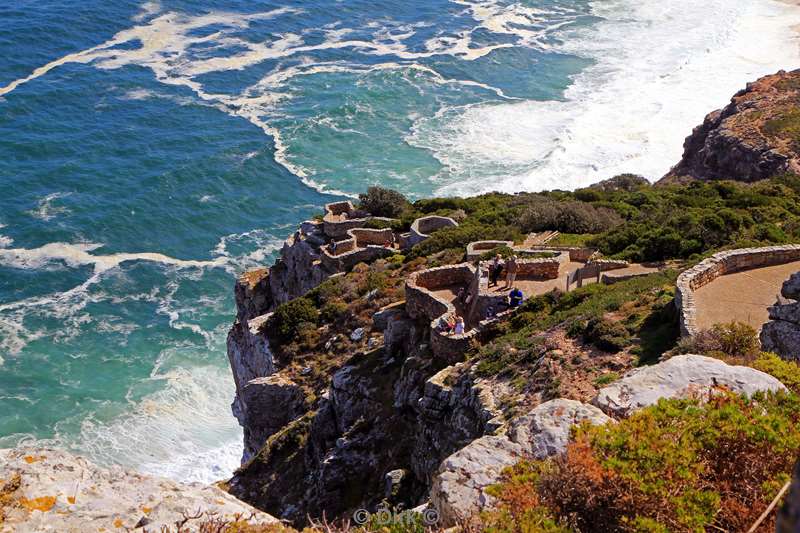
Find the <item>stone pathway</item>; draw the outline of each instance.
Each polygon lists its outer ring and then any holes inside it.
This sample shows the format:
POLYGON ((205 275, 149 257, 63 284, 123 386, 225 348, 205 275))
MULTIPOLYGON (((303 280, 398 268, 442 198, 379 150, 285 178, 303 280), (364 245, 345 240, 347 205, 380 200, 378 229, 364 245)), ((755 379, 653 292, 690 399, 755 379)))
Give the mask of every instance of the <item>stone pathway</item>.
POLYGON ((707 329, 715 324, 728 323, 734 321, 744 322, 759 330, 768 319, 767 308, 775 303, 783 282, 796 272, 800 271, 800 261, 739 272, 722 276, 695 291, 694 296, 696 308, 696 321, 698 329, 707 329))

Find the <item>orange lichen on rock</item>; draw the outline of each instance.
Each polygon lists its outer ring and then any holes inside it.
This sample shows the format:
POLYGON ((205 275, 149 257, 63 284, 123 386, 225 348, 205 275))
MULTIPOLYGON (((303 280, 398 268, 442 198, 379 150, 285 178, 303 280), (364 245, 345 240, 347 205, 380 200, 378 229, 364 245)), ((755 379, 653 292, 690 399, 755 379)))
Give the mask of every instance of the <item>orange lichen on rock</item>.
POLYGON ((35 456, 29 455, 24 457, 25 462, 29 464, 30 464, 42 461, 46 458, 43 456, 35 456))
POLYGON ((76 497, 74 496, 68 496, 67 499, 68 503, 72 505, 74 505, 76 502, 76 497))
POLYGON ((123 525, 123 521, 119 518, 118 518, 114 520, 114 527, 119 529, 124 527, 123 525))
POLYGON ((24 497, 20 499, 20 505, 30 511, 49 512, 54 506, 56 502, 56 497, 52 496, 44 496, 30 499, 24 497))

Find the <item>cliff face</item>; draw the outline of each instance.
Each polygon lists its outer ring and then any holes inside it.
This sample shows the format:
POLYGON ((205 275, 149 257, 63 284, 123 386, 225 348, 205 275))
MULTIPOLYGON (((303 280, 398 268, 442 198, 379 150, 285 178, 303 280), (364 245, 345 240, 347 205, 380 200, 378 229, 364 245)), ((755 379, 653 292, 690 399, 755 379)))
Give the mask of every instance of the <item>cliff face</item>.
POLYGON ((493 421, 499 414, 490 391, 456 366, 443 368, 430 354, 427 324, 418 324, 397 310, 385 325, 379 316, 374 333, 383 326, 383 347, 357 353, 331 376, 328 388, 315 403, 297 393, 297 386, 287 378, 289 370, 280 370, 265 380, 250 381, 241 396, 252 410, 262 413, 244 420, 245 429, 253 444, 260 438, 262 444, 230 481, 230 493, 262 509, 270 509, 296 524, 303 524, 308 517, 342 517, 358 508, 374 508, 382 501, 409 507, 417 505, 427 492, 436 469, 445 457, 499 425, 493 421), (269 392, 264 393, 258 409, 246 390, 258 386, 260 381, 268 382, 269 392))
POLYGON ((682 178, 709 179, 729 179, 748 182, 756 181, 789 172, 800 174, 800 70, 790 72, 781 72, 763 78, 750 84, 734 96, 727 107, 710 113, 685 141, 683 159, 660 181, 668 183, 678 181, 682 178))
POLYGON ((248 271, 239 278, 235 287, 235 298, 237 309, 237 317, 228 335, 227 352, 236 388, 236 394, 232 407, 234 415, 244 429, 244 446, 243 461, 249 460, 260 448, 268 436, 282 427, 300 413, 300 407, 276 411, 273 405, 286 405, 289 399, 302 404, 299 392, 295 391, 288 397, 284 395, 287 390, 284 383, 276 384, 263 379, 273 374, 277 368, 267 337, 260 332, 268 318, 268 314, 280 304, 302 295, 320 284, 331 275, 320 262, 320 247, 324 242, 321 223, 306 222, 291 236, 285 241, 279 258, 272 267, 248 271))

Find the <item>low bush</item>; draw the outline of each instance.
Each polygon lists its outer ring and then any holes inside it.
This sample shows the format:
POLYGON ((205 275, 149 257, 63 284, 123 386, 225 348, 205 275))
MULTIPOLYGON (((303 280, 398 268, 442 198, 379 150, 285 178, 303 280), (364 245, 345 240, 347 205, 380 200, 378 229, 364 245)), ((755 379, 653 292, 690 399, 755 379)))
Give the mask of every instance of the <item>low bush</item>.
POLYGON ((359 195, 359 207, 364 210, 375 216, 394 218, 399 217, 410 205, 407 199, 400 193, 396 191, 376 186, 368 188, 366 193, 359 195))
POLYGON ((605 351, 613 353, 619 352, 627 346, 631 341, 631 337, 628 331, 621 323, 600 318, 592 318, 587 324, 584 333, 585 340, 593 344, 598 348, 605 351))
POLYGON ((331 323, 335 322, 348 313, 348 305, 344 302, 340 300, 335 300, 325 304, 320 311, 320 319, 326 323, 331 323))
POLYGON ((316 325, 319 317, 319 313, 314 302, 306 297, 301 297, 279 305, 275 311, 269 323, 269 325, 282 340, 289 340, 294 338, 297 334, 302 324, 307 323, 316 325))
POLYGON ((727 324, 716 324, 710 329, 701 331, 694 335, 680 340, 678 344, 668 355, 686 354, 690 353, 715 357, 725 359, 735 359, 739 362, 751 362, 760 354, 760 345, 756 330, 749 325, 739 322, 732 322, 727 324))
POLYGON ((521 216, 520 224, 524 232, 552 230, 573 234, 600 233, 608 230, 622 223, 622 218, 614 211, 605 207, 596 207, 589 203, 577 201, 560 202, 549 199, 543 199, 530 204, 521 216))
MULTIPOLYGON (((718 395, 703 403, 697 400, 664 400, 616 424, 579 427, 564 456, 547 461, 522 462, 505 474, 503 483, 492 489, 500 504, 500 512, 486 518, 487 525, 497 524, 499 516, 506 516, 505 530, 519 531, 526 516, 544 517, 552 524, 584 532, 629 531, 747 531, 788 478, 800 448, 800 398, 784 393, 757 394, 750 400, 730 394, 718 395)), ((767 523, 760 532, 775 526, 767 523)))

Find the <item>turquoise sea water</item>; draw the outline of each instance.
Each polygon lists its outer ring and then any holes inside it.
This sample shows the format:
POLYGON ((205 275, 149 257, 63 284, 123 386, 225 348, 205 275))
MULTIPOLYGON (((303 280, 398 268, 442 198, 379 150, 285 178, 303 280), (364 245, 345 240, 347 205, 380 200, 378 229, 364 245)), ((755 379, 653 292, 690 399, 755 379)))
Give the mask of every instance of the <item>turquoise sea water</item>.
POLYGON ((27 0, 0 5, 0 346, 0 447, 32 439, 65 445, 104 463, 117 463, 183 480, 214 480, 225 476, 239 463, 241 435, 228 407, 234 393, 223 346, 233 314, 232 287, 236 273, 272 260, 286 235, 328 201, 378 182, 412 196, 577 187, 629 170, 657 179, 679 158, 684 135, 747 81, 780 68, 800 67, 793 26, 800 22, 797 8, 770 0, 647 1, 527 0, 412 0, 398 3, 366 0, 86 2, 27 0))

